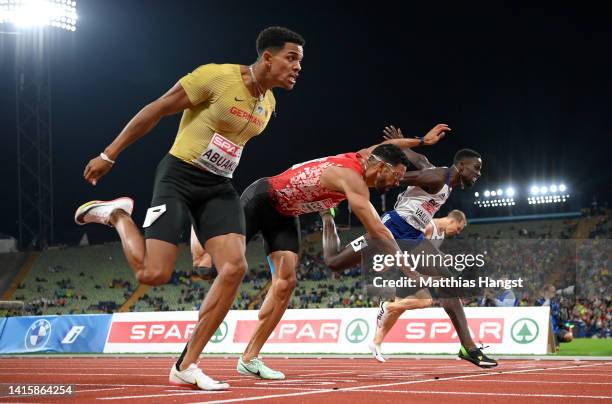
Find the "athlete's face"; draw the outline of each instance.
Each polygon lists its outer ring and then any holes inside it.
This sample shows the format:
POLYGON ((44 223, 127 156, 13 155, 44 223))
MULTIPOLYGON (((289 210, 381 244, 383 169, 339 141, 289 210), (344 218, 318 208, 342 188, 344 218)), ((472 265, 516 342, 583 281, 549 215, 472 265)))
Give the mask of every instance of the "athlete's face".
POLYGON ((276 86, 289 90, 293 89, 301 70, 301 62, 304 55, 302 46, 294 43, 287 42, 281 49, 276 52, 266 52, 264 55, 264 61, 269 73, 275 82, 276 86))
POLYGON ((465 222, 463 221, 458 221, 455 219, 450 219, 447 226, 445 230, 445 235, 449 237, 451 237, 457 235, 461 233, 465 227, 465 222))
POLYGON ((461 161, 458 165, 458 170, 461 176, 462 182, 470 187, 474 185, 481 175, 482 161, 480 158, 471 158, 461 161))
POLYGON ((380 161, 377 166, 378 172, 375 183, 375 187, 379 193, 384 193, 391 189, 399 186, 400 181, 403 177, 406 171, 406 166, 401 164, 394 166, 388 163, 380 161))

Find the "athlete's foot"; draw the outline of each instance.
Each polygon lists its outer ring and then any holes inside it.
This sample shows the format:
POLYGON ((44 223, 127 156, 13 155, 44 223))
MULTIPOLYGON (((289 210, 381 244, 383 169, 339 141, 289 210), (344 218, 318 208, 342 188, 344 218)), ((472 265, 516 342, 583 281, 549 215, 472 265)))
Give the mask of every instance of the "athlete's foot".
POLYGON ((228 383, 215 380, 203 373, 201 369, 200 370, 194 362, 187 369, 181 370, 177 369, 176 364, 173 364, 169 376, 169 380, 170 384, 193 387, 196 387, 202 390, 214 391, 215 390, 225 390, 230 387, 228 383))
POLYGON ((133 209, 134 201, 128 197, 123 197, 109 201, 99 201, 97 200, 88 202, 80 206, 75 213, 75 222, 80 225, 84 225, 90 223, 98 223, 111 226, 111 217, 113 213, 119 210, 123 211, 129 215, 131 215, 133 209))
POLYGON ((369 345, 369 347, 372 353, 374 358, 379 362, 383 363, 386 362, 386 358, 382 355, 381 350, 381 346, 376 344, 372 341, 369 345))
POLYGON ((285 375, 282 372, 276 371, 268 367, 258 358, 254 358, 247 362, 243 361, 242 357, 238 358, 237 370, 239 373, 244 375, 257 377, 262 379, 277 380, 281 380, 285 379, 285 375))
POLYGON ((461 346, 458 356, 462 359, 466 360, 482 368, 492 368, 498 365, 497 361, 486 356, 479 348, 475 347, 471 349, 467 349, 461 346))
POLYGON ((383 300, 380 304, 379 306, 379 310, 377 314, 377 327, 381 329, 389 313, 386 307, 387 302, 383 300))

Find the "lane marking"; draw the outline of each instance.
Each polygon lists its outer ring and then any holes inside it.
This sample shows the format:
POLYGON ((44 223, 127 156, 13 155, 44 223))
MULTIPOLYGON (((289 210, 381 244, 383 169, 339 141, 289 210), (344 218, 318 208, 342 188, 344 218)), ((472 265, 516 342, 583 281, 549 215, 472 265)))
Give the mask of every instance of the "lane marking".
POLYGON ((509 371, 502 373, 482 373, 470 375, 465 375, 434 379, 420 380, 381 384, 339 388, 333 389, 325 389, 317 391, 309 391, 284 394, 278 394, 253 397, 243 397, 234 399, 218 400, 194 403, 190 404, 195 404, 206 403, 210 404, 215 403, 223 403, 245 401, 252 401, 275 398, 303 396, 308 395, 352 391, 358 391, 376 388, 393 386, 442 381, 487 376, 491 376, 503 374, 524 373, 530 373, 535 371, 550 370, 569 369, 579 367, 592 367, 606 365, 604 364, 591 364, 589 365, 572 365, 561 367, 544 368, 509 371))

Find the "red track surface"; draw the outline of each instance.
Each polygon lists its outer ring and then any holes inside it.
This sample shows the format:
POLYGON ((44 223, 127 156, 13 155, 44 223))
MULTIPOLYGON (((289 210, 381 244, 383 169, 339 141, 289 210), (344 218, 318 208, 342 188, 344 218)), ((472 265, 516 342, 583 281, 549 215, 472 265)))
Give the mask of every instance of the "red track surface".
POLYGON ((200 367, 214 378, 228 381, 232 386, 229 391, 213 393, 175 387, 167 383, 168 370, 173 362, 171 358, 23 358, 0 358, 0 402, 60 402, 139 403, 256 402, 300 403, 304 402, 331 403, 426 402, 450 404, 464 402, 487 402, 520 404, 550 402, 576 403, 612 401, 612 361, 502 361, 495 370, 483 370, 459 360, 409 359, 390 359, 386 364, 380 364, 372 359, 267 359, 265 363, 286 373, 287 381, 264 381, 239 375, 235 370, 236 359, 208 358, 201 360, 200 367), (6 396, 7 384, 73 384, 77 393, 70 397, 22 397, 6 396))

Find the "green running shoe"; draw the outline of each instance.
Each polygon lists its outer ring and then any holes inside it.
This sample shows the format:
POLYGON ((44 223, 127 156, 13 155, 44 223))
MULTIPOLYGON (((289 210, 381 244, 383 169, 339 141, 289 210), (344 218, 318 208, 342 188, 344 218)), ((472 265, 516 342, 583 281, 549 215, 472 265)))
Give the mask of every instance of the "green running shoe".
POLYGON ((268 367, 258 358, 254 358, 249 362, 247 363, 243 361, 241 356, 238 361, 237 367, 237 371, 242 375, 253 376, 263 379, 274 380, 281 380, 285 379, 285 375, 281 372, 273 370, 268 367))
POLYGON ((495 367, 499 364, 495 360, 486 356, 478 347, 473 350, 468 350, 462 346, 461 347, 458 356, 462 359, 466 360, 482 368, 490 368, 495 367))

